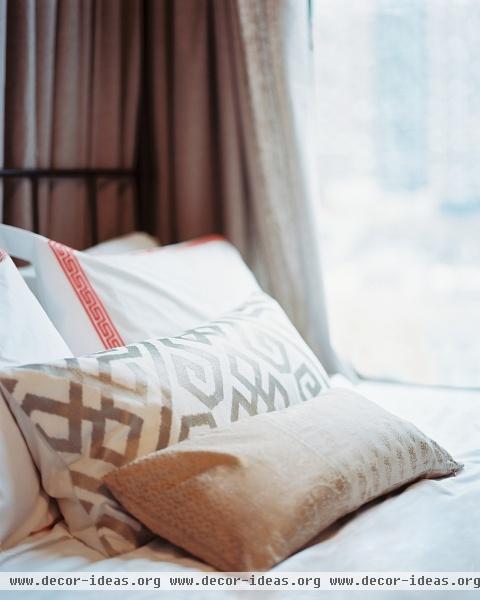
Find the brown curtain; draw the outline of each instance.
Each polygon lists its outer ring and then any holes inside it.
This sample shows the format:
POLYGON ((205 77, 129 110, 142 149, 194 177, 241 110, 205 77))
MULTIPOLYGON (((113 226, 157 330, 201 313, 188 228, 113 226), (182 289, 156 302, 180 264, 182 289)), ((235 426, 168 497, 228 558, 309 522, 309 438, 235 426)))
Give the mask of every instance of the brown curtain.
MULTIPOLYGON (((0 39, 3 62, 0 68, 3 96, 0 102, 3 131, 3 166, 11 168, 41 167, 68 168, 97 167, 132 167, 135 153, 140 71, 140 34, 141 2, 137 0, 8 0, 0 4, 0 39)), ((73 182, 43 183, 40 187, 40 233, 80 248, 91 244, 92 236, 85 184, 73 182)), ((133 190, 127 185, 102 181, 98 185, 99 238, 103 239, 133 228, 134 221, 133 190)), ((3 220, 22 227, 32 228, 31 191, 28 182, 18 180, 4 184, 3 220)))
POLYGON ((298 328, 331 371, 338 367, 330 347, 322 284, 315 211, 315 187, 312 175, 313 83, 307 0, 153 0, 150 5, 151 40, 153 45, 152 70, 157 187, 156 233, 164 243, 185 239, 214 231, 224 232, 242 252, 266 290, 279 300, 298 328))

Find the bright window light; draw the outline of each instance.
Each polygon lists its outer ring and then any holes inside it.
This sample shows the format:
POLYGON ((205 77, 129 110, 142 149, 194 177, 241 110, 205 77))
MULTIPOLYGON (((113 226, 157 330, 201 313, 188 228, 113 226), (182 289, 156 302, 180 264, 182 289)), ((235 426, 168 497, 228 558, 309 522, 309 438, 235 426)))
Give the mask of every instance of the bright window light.
POLYGON ((319 147, 318 166, 322 189, 320 217, 327 302, 333 341, 338 353, 364 375, 427 384, 480 387, 480 4, 477 0, 361 0, 317 0, 313 4, 319 147))

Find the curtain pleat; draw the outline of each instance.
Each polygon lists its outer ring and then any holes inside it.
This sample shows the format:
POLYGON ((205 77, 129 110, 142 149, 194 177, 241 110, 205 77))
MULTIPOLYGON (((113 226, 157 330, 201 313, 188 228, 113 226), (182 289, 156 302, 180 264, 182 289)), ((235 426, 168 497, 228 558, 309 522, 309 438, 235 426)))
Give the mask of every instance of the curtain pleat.
POLYGON ((157 231, 161 236, 164 243, 195 237, 198 233, 218 230, 221 226, 218 216, 216 177, 215 126, 216 120, 214 100, 216 96, 211 93, 211 83, 213 52, 210 17, 211 3, 204 0, 192 2, 186 1, 166 0, 162 2, 151 2, 151 34, 153 65, 152 75, 156 159, 155 166, 157 177, 157 198, 162 198, 157 213, 157 231))

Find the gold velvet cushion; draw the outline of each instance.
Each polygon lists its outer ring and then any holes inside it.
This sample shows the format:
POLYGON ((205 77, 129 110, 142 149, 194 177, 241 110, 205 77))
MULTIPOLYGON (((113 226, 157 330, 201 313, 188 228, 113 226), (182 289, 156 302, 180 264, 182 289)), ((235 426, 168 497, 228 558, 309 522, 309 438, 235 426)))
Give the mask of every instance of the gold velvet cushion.
POLYGON ((410 423, 395 416, 351 391, 337 389, 322 393, 319 397, 278 412, 256 416, 151 454, 108 474, 105 480, 108 487, 127 510, 154 532, 223 571, 255 571, 268 569, 300 548, 333 522, 371 500, 405 484, 421 478, 434 478, 452 474, 461 468, 445 450, 410 423))
POLYGON ((121 508, 102 483, 102 478, 110 471, 139 457, 210 429, 259 413, 277 410, 313 397, 329 384, 325 371, 276 302, 261 292, 223 318, 191 330, 178 337, 147 341, 88 356, 0 371, 0 386, 21 428, 40 473, 44 489, 51 496, 56 498, 72 534, 106 555, 114 555, 131 550, 147 540, 151 534, 121 508))

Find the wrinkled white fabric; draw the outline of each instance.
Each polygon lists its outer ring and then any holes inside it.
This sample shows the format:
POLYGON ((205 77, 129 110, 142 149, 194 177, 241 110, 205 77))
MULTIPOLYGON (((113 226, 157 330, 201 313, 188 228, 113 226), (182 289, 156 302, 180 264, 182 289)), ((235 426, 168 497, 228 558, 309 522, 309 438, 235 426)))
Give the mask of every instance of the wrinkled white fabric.
POLYGON ((28 288, 10 257, 5 256, 0 262, 0 367, 29 363, 47 361, 72 356, 71 352, 37 300, 28 288))
MULTIPOLYGON (((53 360, 72 356, 71 352, 20 275, 15 265, 9 256, 2 253, 0 263, 0 367, 53 360)), ((0 486, 0 545, 4 547, 15 543, 32 532, 50 523, 49 502, 46 496, 41 492, 37 473, 22 435, 6 405, 0 390, 0 463, 1 467, 0 486)))

